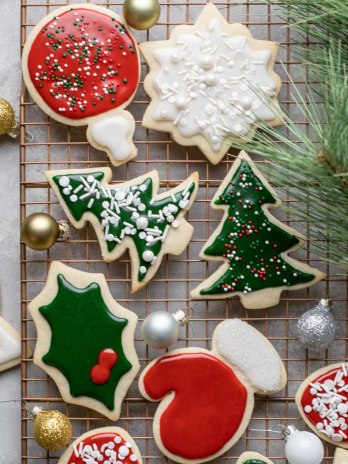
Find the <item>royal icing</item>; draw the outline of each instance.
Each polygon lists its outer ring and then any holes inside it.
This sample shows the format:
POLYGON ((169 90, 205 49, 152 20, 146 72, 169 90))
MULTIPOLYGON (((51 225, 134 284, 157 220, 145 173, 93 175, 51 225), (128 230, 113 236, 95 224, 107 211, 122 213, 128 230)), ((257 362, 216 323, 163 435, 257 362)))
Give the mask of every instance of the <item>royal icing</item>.
POLYGON ((46 285, 39 295, 29 304, 29 311, 33 318, 37 331, 37 341, 33 361, 55 380, 64 401, 88 407, 97 411, 115 421, 119 418, 122 401, 139 368, 139 364, 134 345, 134 334, 137 318, 135 314, 119 305, 111 295, 104 274, 91 274, 74 269, 54 261, 50 267, 46 285))
POLYGON ((258 391, 269 392, 278 391, 282 388, 284 368, 280 358, 274 348, 266 338, 248 324, 238 319, 232 319, 222 322, 219 326, 216 347, 217 352, 222 356, 233 366, 237 368, 248 382, 251 385, 258 391))
POLYGON ((157 198, 153 188, 154 172, 129 183, 125 183, 120 186, 107 184, 104 179, 106 171, 102 170, 93 172, 80 170, 76 173, 70 170, 58 175, 50 172, 51 185, 58 190, 62 202, 76 223, 84 218, 85 213, 93 214, 102 231, 101 240, 105 258, 114 251, 126 240, 130 240, 136 251, 137 257, 137 278, 139 282, 143 281, 151 267, 157 264, 167 237, 171 230, 179 229, 183 215, 191 205, 197 188, 197 184, 194 175, 189 178, 178 188, 161 195, 157 198))
POLYGON ((209 14, 209 21, 203 22, 198 18, 196 25, 175 32, 166 46, 150 48, 148 43, 142 44, 141 48, 147 60, 155 60, 154 71, 151 75, 151 84, 158 97, 150 110, 152 120, 170 122, 172 131, 188 139, 198 135, 204 138, 213 152, 218 152, 222 147, 226 135, 240 136, 249 134, 254 125, 264 121, 271 121, 275 119, 274 113, 270 108, 270 99, 275 97, 278 83, 269 69, 272 52, 267 41, 262 49, 262 42, 254 40, 243 25, 229 26, 223 17, 213 5, 209 4, 202 12, 201 17, 209 14))
MULTIPOLYGON (((230 298, 237 294, 242 294, 246 295, 253 292, 270 288, 280 288, 279 296, 282 288, 287 289, 300 285, 307 286, 316 281, 319 275, 324 276, 316 270, 289 258, 285 253, 299 247, 301 243, 296 231, 282 224, 270 215, 266 207, 270 205, 279 206, 279 201, 270 185, 262 178, 260 174, 252 164, 250 159, 245 153, 241 152, 213 199, 212 204, 215 209, 221 209, 225 211, 224 217, 215 233, 211 236, 201 252, 201 256, 207 259, 219 257, 224 263, 214 274, 193 291, 194 296, 202 297, 206 296, 230 298)), ((280 296, 272 304, 276 304, 280 296)))
POLYGON ((21 356, 21 348, 20 337, 15 331, 4 319, 0 318, 0 371, 2 370, 2 366, 9 363, 19 364, 21 356))
POLYGON ((309 383, 303 392, 300 402, 303 414, 316 428, 318 434, 337 442, 348 442, 348 378, 348 367, 343 363, 341 367, 337 367, 314 379, 309 383))
POLYGON ((73 445, 73 452, 67 462, 69 464, 97 464, 95 463, 106 464, 131 464, 138 463, 139 459, 137 452, 134 452, 132 443, 124 439, 120 434, 113 432, 101 432, 84 438, 83 441, 75 441, 73 445))
POLYGON ((202 459, 217 453, 233 436, 238 430, 244 416, 248 394, 247 390, 231 369, 216 357, 204 352, 195 352, 162 357, 147 371, 143 379, 145 392, 153 400, 160 400, 169 394, 174 393, 173 398, 160 418, 160 436, 164 447, 174 455, 187 459, 202 459))
POLYGON ((132 126, 131 121, 120 115, 99 120, 91 125, 90 134, 93 140, 96 144, 109 149, 113 159, 117 162, 121 162, 126 160, 131 156, 133 148, 133 144, 131 140, 131 134, 133 131, 134 123, 132 126))
POLYGON ((110 110, 121 107, 129 101, 137 89, 139 78, 139 58, 136 44, 129 32, 116 16, 101 12, 99 8, 93 9, 76 6, 70 8, 48 21, 36 35, 30 46, 27 62, 28 69, 31 81, 35 89, 47 105, 56 113, 67 118, 78 120, 98 115, 110 110))

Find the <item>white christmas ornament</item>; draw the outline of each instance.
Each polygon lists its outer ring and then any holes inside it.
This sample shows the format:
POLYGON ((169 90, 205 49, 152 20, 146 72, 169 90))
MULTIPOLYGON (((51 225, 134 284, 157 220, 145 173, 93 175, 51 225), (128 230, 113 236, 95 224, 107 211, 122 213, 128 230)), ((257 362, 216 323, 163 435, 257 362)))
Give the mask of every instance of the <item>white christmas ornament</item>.
POLYGON ((289 425, 283 429, 283 436, 286 441, 285 450, 285 456, 289 464, 321 464, 324 457, 324 448, 320 439, 314 434, 310 432, 297 430, 295 426, 289 425))

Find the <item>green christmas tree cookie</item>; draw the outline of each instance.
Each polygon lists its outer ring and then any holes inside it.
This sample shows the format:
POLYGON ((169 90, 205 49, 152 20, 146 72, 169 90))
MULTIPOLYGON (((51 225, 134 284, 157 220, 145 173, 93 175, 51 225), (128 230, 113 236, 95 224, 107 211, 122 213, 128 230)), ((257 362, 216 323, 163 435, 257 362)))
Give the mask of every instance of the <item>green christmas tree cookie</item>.
POLYGON ((243 305, 248 309, 266 308, 278 304, 282 290, 293 290, 308 287, 326 276, 321 272, 288 256, 288 253, 298 249, 304 244, 304 239, 300 234, 271 215, 269 208, 279 207, 281 202, 276 193, 261 174, 245 152, 241 152, 214 197, 211 204, 212 208, 224 210, 225 214, 219 227, 211 236, 201 252, 200 257, 209 261, 225 261, 215 272, 192 291, 192 298, 224 299, 239 296, 243 305))
POLYGON ((37 329, 37 341, 33 361, 52 377, 66 402, 85 406, 100 412, 112 420, 118 420, 120 413, 121 405, 129 387, 140 367, 134 345, 134 333, 138 316, 116 303, 110 292, 104 275, 88 273, 73 269, 58 262, 53 262, 50 268, 45 289, 28 305, 37 329))
POLYGON ((178 186, 162 194, 157 195, 159 184, 158 172, 154 171, 125 183, 113 185, 109 185, 112 175, 110 168, 92 169, 47 171, 46 175, 71 223, 77 228, 83 228, 88 220, 95 229, 105 262, 116 261, 128 248, 132 263, 132 290, 137 291, 147 284, 153 277, 161 263, 164 254, 180 255, 189 243, 193 232, 193 227, 185 221, 184 216, 192 204, 198 188, 198 174, 194 173, 178 186))

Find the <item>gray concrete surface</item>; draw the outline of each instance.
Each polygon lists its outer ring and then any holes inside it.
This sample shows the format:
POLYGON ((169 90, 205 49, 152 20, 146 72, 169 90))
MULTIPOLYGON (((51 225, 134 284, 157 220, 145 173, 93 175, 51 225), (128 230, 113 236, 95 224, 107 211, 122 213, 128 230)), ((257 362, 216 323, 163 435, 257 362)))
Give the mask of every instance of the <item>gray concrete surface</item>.
MULTIPOLYGON (((0 256, 0 315, 5 318, 19 330, 20 326, 20 280, 19 247, 19 140, 12 140, 7 137, 0 137, 0 199, 0 256)), ((19 46, 20 34, 20 0, 0 0, 0 29, 1 33, 0 50, 0 96, 9 100, 14 107, 17 115, 19 115, 19 100, 21 79, 20 66, 20 50, 19 46)), ((0 463, 5 464, 17 464, 21 463, 20 454, 20 411, 15 403, 1 403, 3 401, 20 398, 20 369, 17 367, 0 374, 0 463)))

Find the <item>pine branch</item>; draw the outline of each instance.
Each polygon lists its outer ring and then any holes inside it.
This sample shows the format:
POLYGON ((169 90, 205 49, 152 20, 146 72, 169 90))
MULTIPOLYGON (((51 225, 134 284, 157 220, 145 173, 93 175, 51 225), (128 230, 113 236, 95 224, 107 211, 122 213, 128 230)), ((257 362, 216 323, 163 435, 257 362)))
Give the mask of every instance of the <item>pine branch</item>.
MULTIPOLYGON (((293 217, 308 222, 310 233, 312 250, 325 259, 341 265, 344 269, 348 269, 347 243, 348 239, 348 135, 348 71, 347 64, 343 59, 341 46, 331 41, 327 49, 321 51, 320 86, 312 86, 305 100, 289 76, 292 99, 309 125, 309 135, 287 115, 275 106, 272 107, 273 111, 283 122, 285 127, 280 130, 266 125, 263 131, 258 131, 253 142, 246 139, 238 143, 231 139, 232 146, 266 157, 265 168, 272 181, 282 190, 290 193, 291 197, 297 200, 296 204, 291 203, 286 207, 293 217), (318 103, 318 93, 322 101, 318 103), (326 240, 330 242, 328 247, 326 240)), ((307 54, 302 61, 307 62, 314 55, 307 54)), ((296 0, 295 4, 299 4, 301 0, 296 0)), ((259 88, 254 92, 260 92, 259 88)))

